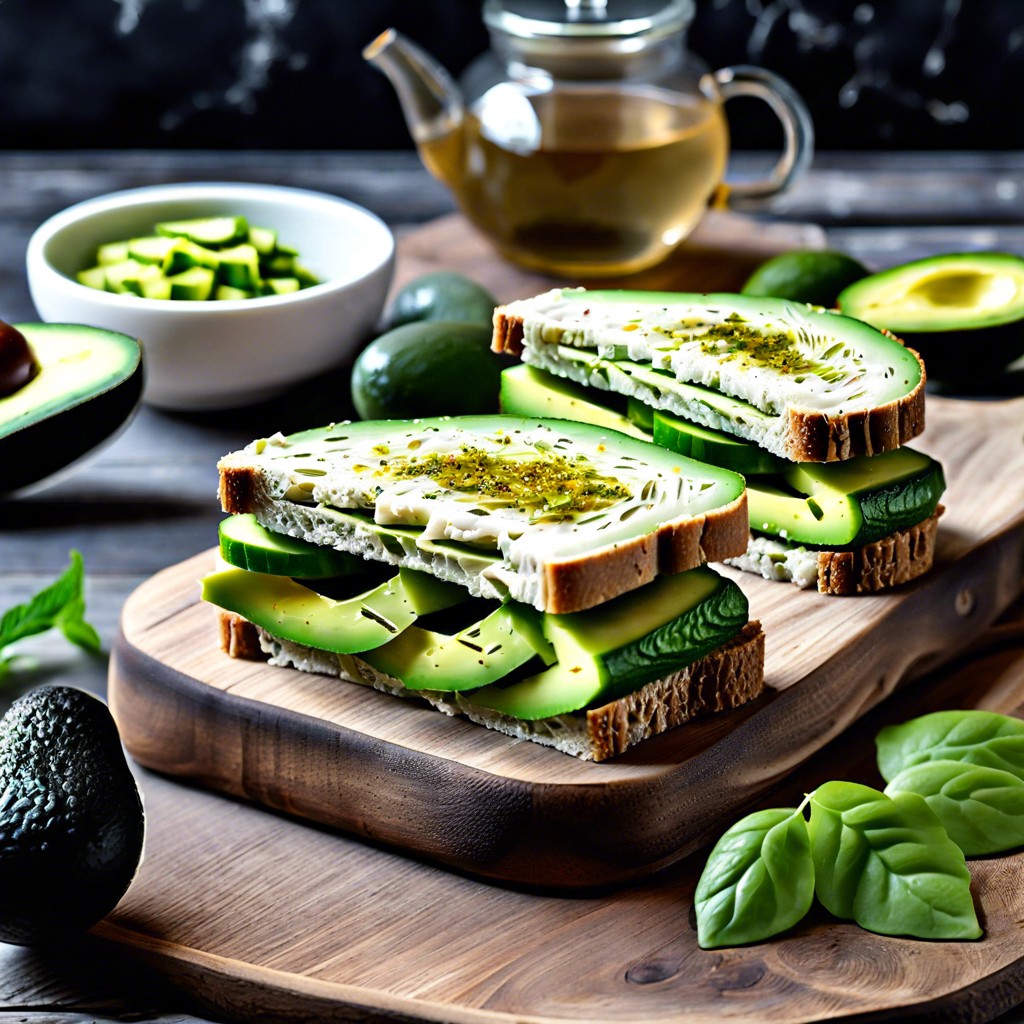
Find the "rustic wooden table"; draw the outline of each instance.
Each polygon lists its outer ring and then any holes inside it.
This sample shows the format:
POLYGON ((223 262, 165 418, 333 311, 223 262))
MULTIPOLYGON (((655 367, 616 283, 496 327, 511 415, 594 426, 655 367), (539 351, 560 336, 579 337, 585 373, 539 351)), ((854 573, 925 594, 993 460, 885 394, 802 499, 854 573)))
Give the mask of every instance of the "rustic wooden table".
MULTIPOLYGON (((217 457, 255 436, 348 413, 346 377, 341 373, 315 388, 305 387, 267 404, 226 415, 172 415, 144 407, 125 432, 83 471, 36 495, 0 505, 0 609, 26 599, 63 569, 71 547, 81 550, 86 564, 88 613, 108 648, 126 595, 154 572, 209 547, 221 515, 215 498, 217 457)), ((121 188, 172 181, 223 180, 273 182, 333 192, 371 208, 399 232, 454 209, 448 193, 425 173, 413 153, 248 153, 85 152, 0 154, 0 318, 10 321, 35 319, 24 275, 24 252, 31 231, 47 216, 76 201, 121 188)), ((762 210, 765 216, 820 223, 830 243, 876 268, 934 253, 988 248, 1024 253, 1024 154, 832 154, 820 154, 811 171, 792 192, 762 210)), ((180 993, 172 992, 138 966, 86 943, 44 953, 0 945, 0 1021, 158 1020, 196 1023, 180 993)), ((0 697, 0 712, 20 693, 44 682, 58 681, 105 693, 106 657, 90 657, 47 635, 21 647, 33 656, 0 697)), ((745 153, 735 162, 738 173, 752 172, 767 161, 745 153)), ((1005 1018, 1006 1023, 1024 1021, 1019 1013, 1005 1018)))

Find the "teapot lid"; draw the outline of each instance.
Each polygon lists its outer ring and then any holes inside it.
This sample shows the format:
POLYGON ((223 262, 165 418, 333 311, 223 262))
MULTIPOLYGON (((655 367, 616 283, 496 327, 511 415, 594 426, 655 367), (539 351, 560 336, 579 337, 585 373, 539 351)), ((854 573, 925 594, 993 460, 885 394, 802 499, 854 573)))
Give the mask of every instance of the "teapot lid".
POLYGON ((682 31, 689 25, 694 13, 693 0, 487 0, 483 9, 484 21, 489 28, 523 39, 582 37, 607 39, 648 35, 666 35, 682 31))

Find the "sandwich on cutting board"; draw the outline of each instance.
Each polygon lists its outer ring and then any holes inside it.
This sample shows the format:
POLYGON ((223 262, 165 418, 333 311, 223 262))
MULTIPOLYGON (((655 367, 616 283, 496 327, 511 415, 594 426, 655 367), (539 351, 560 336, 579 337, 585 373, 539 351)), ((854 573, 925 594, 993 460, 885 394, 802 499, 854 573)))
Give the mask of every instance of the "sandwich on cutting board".
POLYGON ((496 309, 493 349, 521 356, 523 364, 503 372, 501 400, 505 413, 570 418, 621 430, 687 455, 743 474, 747 479, 751 537, 746 552, 725 560, 745 570, 832 594, 870 593, 906 582, 931 568, 944 478, 939 463, 904 444, 923 431, 925 370, 918 355, 888 334, 850 317, 791 301, 732 295, 558 289, 496 309))
POLYGON ((335 676, 399 695, 420 697, 442 711, 588 759, 602 760, 696 715, 737 706, 757 696, 763 688, 763 635, 738 587, 703 563, 742 554, 749 538, 743 477, 602 427, 534 417, 483 416, 351 423, 258 440, 220 461, 222 507, 232 515, 220 526, 221 567, 203 580, 203 597, 221 608, 221 641, 228 653, 335 676))

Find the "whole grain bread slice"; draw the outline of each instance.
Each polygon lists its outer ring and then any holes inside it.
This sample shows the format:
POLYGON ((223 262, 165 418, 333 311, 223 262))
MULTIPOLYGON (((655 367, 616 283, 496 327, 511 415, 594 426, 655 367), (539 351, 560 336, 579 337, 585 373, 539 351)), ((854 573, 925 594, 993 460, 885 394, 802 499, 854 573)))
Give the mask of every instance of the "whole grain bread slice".
POLYGON ((422 698, 444 714, 463 717, 504 734, 539 743, 585 760, 602 761, 621 753, 640 742, 701 715, 734 709, 757 698, 764 691, 764 635, 759 622, 749 621, 735 638, 693 663, 626 696, 597 708, 537 721, 523 721, 477 706, 459 694, 436 691, 409 691, 397 680, 380 672, 354 656, 333 654, 275 638, 236 614, 222 611, 219 616, 221 648, 233 658, 267 659, 275 665, 332 676, 410 699, 422 698))
MULTIPOLYGON (((925 424, 925 367, 917 353, 907 348, 921 365, 921 379, 914 389, 898 399, 869 409, 832 413, 796 408, 789 409, 785 449, 786 457, 797 462, 827 462, 880 454, 894 450, 923 432, 925 424)), ((494 310, 492 348, 496 352, 520 357, 524 350, 524 322, 522 317, 510 313, 501 305, 494 310)))
MULTIPOLYGON (((543 610, 560 614, 588 609, 652 581, 660 574, 677 573, 745 551, 749 535, 746 491, 735 499, 702 514, 682 514, 659 524, 656 529, 612 545, 607 545, 542 565, 543 610)), ((368 530, 353 538, 340 534, 336 518, 329 509, 276 497, 260 467, 247 461, 244 453, 235 453, 220 461, 219 497, 225 513, 252 513, 269 529, 314 543, 327 544, 367 556, 430 572, 467 586, 473 596, 501 596, 480 590, 481 580, 459 575, 451 560, 443 567, 419 555, 397 556, 378 546, 368 530)))

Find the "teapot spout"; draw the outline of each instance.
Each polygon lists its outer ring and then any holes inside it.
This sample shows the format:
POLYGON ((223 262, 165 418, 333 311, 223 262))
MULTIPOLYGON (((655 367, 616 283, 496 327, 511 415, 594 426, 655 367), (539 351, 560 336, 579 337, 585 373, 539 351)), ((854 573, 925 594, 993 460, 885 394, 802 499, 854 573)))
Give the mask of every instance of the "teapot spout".
POLYGON ((387 29, 363 49, 363 57, 385 74, 395 88, 410 132, 417 145, 435 140, 451 132, 461 124, 464 109, 461 92, 445 68, 419 47, 394 29, 387 29))

